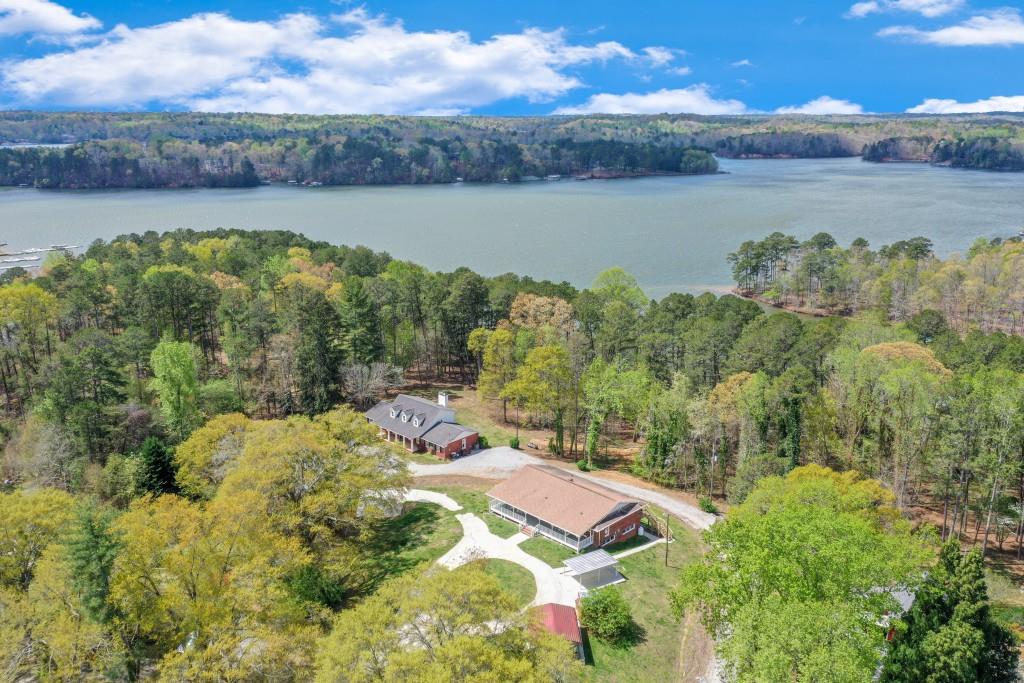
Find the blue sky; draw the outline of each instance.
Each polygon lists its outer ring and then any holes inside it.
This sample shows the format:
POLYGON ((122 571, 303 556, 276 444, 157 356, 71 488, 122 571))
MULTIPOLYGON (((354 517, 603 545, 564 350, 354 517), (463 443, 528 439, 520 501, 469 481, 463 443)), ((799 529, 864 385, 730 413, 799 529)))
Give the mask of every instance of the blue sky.
POLYGON ((454 113, 509 114, 664 112, 723 113, 795 111, 802 113, 1024 111, 1024 16, 1019 6, 975 0, 708 1, 464 2, 431 0, 359 3, 319 1, 293 3, 258 0, 0 0, 0 108, 249 111, 320 113, 454 113))

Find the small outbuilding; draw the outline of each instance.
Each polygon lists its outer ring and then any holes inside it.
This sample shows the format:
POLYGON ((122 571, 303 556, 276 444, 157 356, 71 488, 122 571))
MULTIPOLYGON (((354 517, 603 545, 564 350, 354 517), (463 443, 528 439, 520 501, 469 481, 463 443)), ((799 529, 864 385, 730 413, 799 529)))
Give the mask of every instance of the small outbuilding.
POLYGON ((563 560, 563 564, 568 568, 567 575, 571 576, 585 588, 589 590, 616 583, 625 579, 618 571, 618 560, 602 548, 585 554, 563 560))
POLYGON ((553 603, 547 603, 536 608, 539 623, 546 630, 561 636, 574 645, 576 656, 581 660, 585 659, 583 640, 576 609, 571 606, 553 603))

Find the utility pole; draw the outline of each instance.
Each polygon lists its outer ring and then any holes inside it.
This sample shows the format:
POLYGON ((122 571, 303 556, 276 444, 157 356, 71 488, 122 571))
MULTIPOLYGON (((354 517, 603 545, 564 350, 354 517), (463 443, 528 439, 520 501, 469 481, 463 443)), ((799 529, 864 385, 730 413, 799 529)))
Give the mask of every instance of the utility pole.
POLYGON ((670 533, 669 522, 669 515, 667 511, 665 514, 665 531, 664 535, 665 557, 665 566, 668 567, 669 549, 669 537, 670 533))
POLYGON ((518 444, 520 433, 519 435, 520 424, 519 403, 517 400, 516 405, 516 440, 518 444))

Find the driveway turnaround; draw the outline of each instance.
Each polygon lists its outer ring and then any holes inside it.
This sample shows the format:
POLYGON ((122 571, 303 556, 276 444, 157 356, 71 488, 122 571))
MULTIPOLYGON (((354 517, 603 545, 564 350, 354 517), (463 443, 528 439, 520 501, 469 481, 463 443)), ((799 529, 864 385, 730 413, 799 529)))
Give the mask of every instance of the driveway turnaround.
MULTIPOLYGON (((494 479, 506 479, 522 467, 531 464, 552 465, 550 462, 508 447, 495 447, 448 462, 435 464, 408 463, 413 476, 460 475, 494 479)), ((651 489, 604 478, 594 473, 573 472, 574 476, 591 481, 628 496, 657 505, 689 526, 699 530, 708 529, 716 520, 715 516, 704 512, 697 507, 676 498, 651 489)))

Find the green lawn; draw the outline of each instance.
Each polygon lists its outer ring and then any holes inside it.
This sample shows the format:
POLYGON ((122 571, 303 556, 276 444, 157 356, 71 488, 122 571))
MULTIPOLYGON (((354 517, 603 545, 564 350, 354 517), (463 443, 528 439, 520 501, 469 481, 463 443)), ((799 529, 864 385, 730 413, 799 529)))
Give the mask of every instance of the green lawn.
POLYGON ((419 464, 430 465, 444 464, 444 461, 436 456, 426 452, 411 453, 407 451, 403 451, 403 456, 408 460, 419 464))
POLYGON ((665 562, 665 545, 659 545, 620 560, 620 570, 627 580, 617 585, 632 607, 632 614, 642 634, 639 644, 619 650, 593 637, 589 638, 591 665, 586 667, 584 680, 606 683, 630 683, 634 681, 678 681, 682 649, 683 625, 673 615, 669 602, 669 591, 676 586, 681 568, 699 558, 701 552, 698 534, 674 519, 670 523, 676 540, 668 546, 668 567, 665 562))
MULTIPOLYGON (((456 421, 475 430, 486 439, 490 446, 508 445, 510 440, 516 433, 514 425, 506 425, 499 422, 492 416, 493 406, 477 395, 476 391, 472 389, 446 388, 455 410, 456 421)), ((425 398, 432 401, 437 399, 437 390, 431 388, 409 390, 407 393, 425 398)), ((514 408, 510 407, 510 419, 514 412, 514 408)))
POLYGON ((578 554, 575 551, 561 544, 540 535, 536 535, 520 544, 521 549, 539 559, 556 568, 563 568, 563 560, 578 554))
POLYGON ((429 486, 424 489, 446 494, 452 498, 463 507, 465 512, 471 512, 483 519, 492 533, 502 538, 508 538, 518 532, 519 526, 490 512, 486 495, 482 492, 460 487, 450 486, 429 486))
POLYGON ((1019 579, 997 568, 987 570, 986 575, 988 591, 993 614, 996 619, 1012 629, 1019 639, 1024 640, 1024 593, 1019 583, 1019 579))
POLYGON ((378 523, 361 543, 370 551, 362 554, 366 559, 362 568, 363 584, 360 591, 373 592, 380 583, 422 565, 433 563, 456 544, 462 537, 462 528, 454 513, 432 503, 407 503, 401 516, 378 523))
POLYGON ((649 537, 642 537, 638 535, 624 541, 611 544, 604 547, 604 550, 612 554, 624 551, 650 543, 653 539, 649 537))
POLYGON ((496 579, 504 590, 513 595, 520 606, 525 607, 531 603, 535 597, 537 592, 536 582, 531 572, 519 565, 509 561, 491 558, 483 560, 485 571, 496 579))

